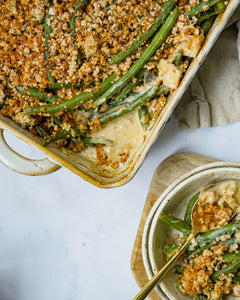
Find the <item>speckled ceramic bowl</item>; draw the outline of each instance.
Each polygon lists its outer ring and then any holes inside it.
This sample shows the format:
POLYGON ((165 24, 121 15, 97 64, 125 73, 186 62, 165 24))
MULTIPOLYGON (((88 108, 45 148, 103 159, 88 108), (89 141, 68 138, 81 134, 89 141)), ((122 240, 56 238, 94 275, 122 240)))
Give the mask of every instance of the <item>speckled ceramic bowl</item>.
MULTIPOLYGON (((199 167, 181 177, 165 190, 153 207, 147 219, 145 224, 142 242, 142 248, 144 264, 149 280, 166 262, 162 249, 167 239, 173 238, 175 231, 165 224, 161 222, 159 222, 158 217, 162 211, 172 214, 177 217, 181 218, 183 217, 188 203, 191 197, 200 190, 200 188, 219 180, 232 179, 240 180, 240 163, 234 162, 216 162, 199 167)), ((177 278, 171 270, 161 283, 156 287, 156 291, 163 300, 184 300, 190 299, 186 296, 184 296, 176 290, 175 285, 177 278)), ((226 299, 237 299, 230 296, 226 299)))

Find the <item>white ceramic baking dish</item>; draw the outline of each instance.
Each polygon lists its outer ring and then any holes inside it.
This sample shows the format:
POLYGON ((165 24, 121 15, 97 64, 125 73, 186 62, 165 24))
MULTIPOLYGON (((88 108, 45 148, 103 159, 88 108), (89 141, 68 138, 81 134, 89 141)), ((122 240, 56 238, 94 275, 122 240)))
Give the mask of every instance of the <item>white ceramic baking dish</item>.
POLYGON ((3 129, 0 133, 0 161, 8 167, 17 172, 29 175, 40 175, 52 172, 59 168, 59 166, 63 166, 69 169, 89 182, 97 186, 106 188, 115 187, 125 184, 134 176, 144 160, 150 148, 157 138, 177 104, 207 55, 216 40, 240 2, 239 0, 231 0, 223 15, 218 17, 209 33, 203 46, 197 58, 194 59, 179 86, 170 99, 144 141, 133 154, 131 159, 120 168, 110 170, 103 166, 99 166, 93 158, 85 153, 73 153, 64 149, 62 151, 53 145, 45 147, 41 146, 39 140, 31 136, 31 134, 6 117, 0 116, 0 127, 12 133, 20 139, 37 148, 46 154, 47 158, 43 160, 30 160, 19 155, 12 150, 7 144, 3 135, 3 129))
MULTIPOLYGON (((214 162, 197 168, 187 173, 181 177, 166 189, 164 193, 159 198, 151 210, 145 224, 142 241, 142 254, 144 264, 149 280, 166 262, 162 249, 165 243, 169 238, 174 236, 175 230, 172 229, 167 225, 157 220, 161 212, 169 213, 179 218, 183 218, 187 205, 192 196, 198 192, 200 188, 219 180, 232 179, 240 180, 240 163, 236 162, 214 162)), ((164 279, 155 289, 162 300, 184 300, 190 299, 186 296, 184 296, 175 289, 175 282, 177 281, 177 277, 171 270, 164 279)), ((228 296, 227 300, 240 299, 228 296)))

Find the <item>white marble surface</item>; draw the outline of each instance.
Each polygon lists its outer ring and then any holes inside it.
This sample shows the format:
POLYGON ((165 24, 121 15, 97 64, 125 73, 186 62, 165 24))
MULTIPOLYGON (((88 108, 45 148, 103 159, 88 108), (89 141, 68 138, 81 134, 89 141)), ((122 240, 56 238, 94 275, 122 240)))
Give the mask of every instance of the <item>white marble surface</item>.
MULTIPOLYGON (((7 300, 117 300, 131 299, 139 290, 133 278, 130 267, 130 258, 136 232, 152 175, 159 162, 173 153, 184 151, 193 152, 214 157, 225 160, 240 160, 240 122, 230 125, 215 128, 186 131, 179 130, 176 120, 172 118, 151 150, 143 165, 133 180, 123 187, 110 190, 102 190, 91 185, 64 168, 50 175, 39 177, 29 177, 17 174, 0 164, 0 185, 1 189, 0 204, 0 300, 7 300)), ((8 140, 14 148, 32 157, 40 157, 38 153, 8 134, 8 140)))

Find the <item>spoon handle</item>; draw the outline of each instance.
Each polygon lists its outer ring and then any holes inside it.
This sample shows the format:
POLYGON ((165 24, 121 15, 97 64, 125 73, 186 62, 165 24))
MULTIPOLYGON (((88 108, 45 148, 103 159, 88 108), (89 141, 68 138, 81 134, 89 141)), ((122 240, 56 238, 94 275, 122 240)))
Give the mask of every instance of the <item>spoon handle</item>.
POLYGON ((174 256, 157 272, 152 278, 142 289, 133 299, 134 300, 142 300, 146 298, 147 296, 158 283, 159 282, 162 280, 173 265, 179 258, 182 255, 189 245, 193 236, 190 235, 183 245, 180 248, 174 256))

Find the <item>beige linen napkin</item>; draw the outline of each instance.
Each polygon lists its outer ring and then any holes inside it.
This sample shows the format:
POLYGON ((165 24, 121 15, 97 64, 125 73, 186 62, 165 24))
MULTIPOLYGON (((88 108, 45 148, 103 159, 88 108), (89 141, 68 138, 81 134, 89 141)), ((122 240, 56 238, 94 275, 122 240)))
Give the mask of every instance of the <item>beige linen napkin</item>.
POLYGON ((197 73, 189 87, 175 110, 175 114, 179 122, 180 128, 191 129, 201 127, 212 127, 234 122, 240 120, 240 5, 232 17, 224 31, 222 33, 197 73))

